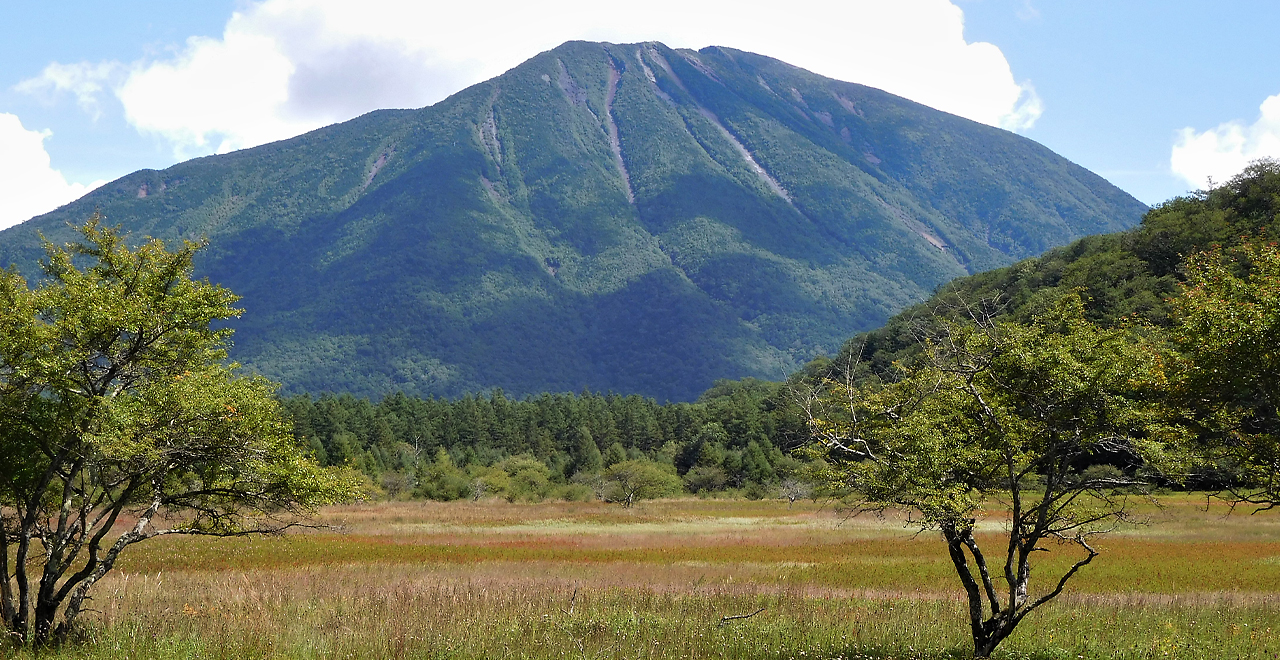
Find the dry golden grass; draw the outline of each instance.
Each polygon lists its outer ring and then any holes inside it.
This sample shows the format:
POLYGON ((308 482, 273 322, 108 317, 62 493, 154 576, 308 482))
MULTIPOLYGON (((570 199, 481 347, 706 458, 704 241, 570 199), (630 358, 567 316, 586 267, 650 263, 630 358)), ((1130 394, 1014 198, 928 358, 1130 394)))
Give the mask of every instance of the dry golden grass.
MULTIPOLYGON (((138 546, 98 588, 89 643, 59 650, 66 657, 363 658, 455 657, 600 658, 964 657, 967 644, 960 588, 942 546, 932 534, 917 535, 896 518, 848 517, 812 504, 710 500, 647 501, 631 511, 597 503, 387 503, 332 508, 322 518, 340 529, 255 539, 165 539, 138 546), (761 609, 760 615, 717 625, 721 617, 761 609)), ((1163 509, 1144 505, 1154 524, 1121 530, 1102 543, 1103 555, 1078 576, 1061 600, 1030 618, 1002 650, 1006 658, 1280 657, 1280 587, 1280 515, 1225 516, 1222 506, 1205 509, 1203 498, 1165 497, 1163 509)), ((1066 550, 1041 557, 1038 573, 1049 577, 1073 559, 1066 550)), ((1001 521, 988 518, 984 527, 998 530, 1001 521)))

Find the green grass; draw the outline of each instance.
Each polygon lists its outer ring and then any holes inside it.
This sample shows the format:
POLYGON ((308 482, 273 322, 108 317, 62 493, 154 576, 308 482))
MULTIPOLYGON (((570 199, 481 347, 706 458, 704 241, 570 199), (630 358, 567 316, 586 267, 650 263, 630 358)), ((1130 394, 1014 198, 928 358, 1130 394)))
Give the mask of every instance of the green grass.
MULTIPOLYGON (((896 519, 846 518, 825 508, 768 501, 670 500, 645 503, 631 511, 596 503, 399 503, 338 507, 323 514, 342 530, 260 539, 169 539, 137 546, 97 590, 84 641, 40 656, 61 658, 966 658, 968 645, 961 591, 935 537, 915 536, 896 519), (761 610, 755 617, 720 623, 722 617, 761 610)), ((1085 570, 1058 601, 1032 615, 998 653, 1001 658, 1280 658, 1280 528, 1277 515, 1227 516, 1195 497, 1168 496, 1162 508, 1148 507, 1155 524, 1124 530, 1102 543, 1103 555, 1085 570)), ((1047 552, 1036 575, 1057 571, 1069 559, 1047 552)), ((6 649, 0 657, 28 657, 29 653, 6 649)))
MULTIPOLYGON (((243 587, 241 602, 208 608, 171 598, 169 609, 129 618, 94 631, 92 642, 60 652, 61 657, 110 658, 671 658, 954 658, 967 656, 962 607, 957 602, 906 598, 890 600, 812 598, 788 594, 753 596, 729 593, 659 594, 643 591, 578 589, 576 599, 570 587, 518 590, 474 583, 455 585, 408 579, 367 594, 353 593, 334 599, 331 587, 314 585, 334 576, 288 576, 282 581, 243 587), (756 617, 718 624, 722 617, 760 610, 756 617)), ((1161 604, 1153 606, 1058 606, 1047 609, 1005 644, 999 658, 1264 658, 1280 652, 1280 621, 1273 607, 1247 605, 1161 604)))

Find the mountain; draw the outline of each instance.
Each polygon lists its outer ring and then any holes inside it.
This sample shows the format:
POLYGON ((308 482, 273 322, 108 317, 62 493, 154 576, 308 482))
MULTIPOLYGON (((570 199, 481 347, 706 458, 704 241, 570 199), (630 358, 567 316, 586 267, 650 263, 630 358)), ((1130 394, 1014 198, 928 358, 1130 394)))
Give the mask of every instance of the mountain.
POLYGON ((0 233, 0 260, 30 273, 40 253, 38 232, 59 243, 96 208, 137 236, 210 239, 198 272, 244 296, 232 355, 247 366, 283 382, 287 392, 345 391, 374 396, 396 391, 439 396, 495 387, 517 394, 590 388, 681 400, 694 398, 717 378, 778 377, 815 354, 834 351, 854 332, 870 329, 954 277, 1002 266, 1088 234, 1120 230, 1136 224, 1146 207, 1101 178, 1020 136, 937 111, 875 89, 822 77, 771 58, 731 49, 674 50, 657 43, 623 45, 570 42, 424 109, 379 111, 281 142, 127 175, 60 209, 0 233))

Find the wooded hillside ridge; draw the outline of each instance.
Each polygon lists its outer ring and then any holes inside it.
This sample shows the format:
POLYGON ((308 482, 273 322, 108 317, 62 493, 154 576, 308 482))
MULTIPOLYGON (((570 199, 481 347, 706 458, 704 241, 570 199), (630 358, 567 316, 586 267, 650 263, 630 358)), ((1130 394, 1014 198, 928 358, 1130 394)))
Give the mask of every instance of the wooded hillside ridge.
MULTIPOLYGON (((376 403, 349 395, 293 398, 285 401, 298 433, 321 459, 334 465, 353 460, 374 482, 385 479, 387 494, 447 499, 476 495, 476 479, 506 485, 518 471, 535 466, 537 488, 522 490, 493 485, 488 492, 514 498, 595 497, 582 479, 622 460, 649 460, 682 477, 688 493, 732 491, 755 497, 820 492, 824 462, 790 452, 810 439, 809 412, 803 408, 803 393, 831 379, 842 380, 851 367, 852 382, 897 380, 903 367, 919 359, 922 334, 935 322, 970 310, 957 303, 984 305, 991 318, 1030 324, 1050 312, 1066 297, 1079 297, 1084 319, 1102 328, 1143 327, 1158 336, 1171 326, 1175 301, 1185 290, 1187 258, 1213 249, 1226 250, 1273 235, 1280 199, 1280 164, 1262 160, 1223 186, 1166 202, 1148 212, 1140 226, 1123 233, 1089 237, 1009 267, 956 280, 941 288, 930 301, 895 316, 884 328, 849 339, 837 357, 815 359, 786 381, 722 380, 691 403, 659 404, 651 398, 594 393, 548 394, 515 399, 498 390, 451 400, 394 395, 376 403)), ((1205 463, 1169 483, 1181 487, 1231 489, 1241 475, 1233 466, 1205 463)), ((1104 456, 1089 460, 1119 474, 1138 465, 1104 456)), ((1256 424, 1266 424, 1266 400, 1255 404, 1256 424)), ((1251 265, 1247 259, 1228 262, 1235 273, 1247 273, 1251 265)), ((1186 424, 1204 415, 1187 402, 1186 424)))

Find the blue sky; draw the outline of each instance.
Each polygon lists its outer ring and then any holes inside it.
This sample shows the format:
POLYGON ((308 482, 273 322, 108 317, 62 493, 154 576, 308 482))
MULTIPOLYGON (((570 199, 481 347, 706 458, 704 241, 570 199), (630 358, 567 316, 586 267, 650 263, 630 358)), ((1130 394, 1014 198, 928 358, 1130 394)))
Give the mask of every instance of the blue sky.
POLYGON ((0 2, 0 227, 63 204, 95 184, 143 168, 163 168, 188 158, 277 140, 380 107, 419 107, 485 79, 569 38, 626 41, 656 39, 677 47, 726 45, 768 54, 827 75, 881 87, 924 103, 1023 134, 1102 175, 1148 204, 1232 175, 1251 158, 1280 154, 1280 95, 1280 58, 1274 57, 1274 29, 1280 25, 1280 3, 1255 1, 1213 3, 1070 0, 815 0, 799 5, 757 1, 649 0, 646 13, 584 0, 558 0, 536 3, 490 0, 485 14, 469 3, 317 0, 194 0, 186 3, 130 0, 111 2, 0 2))
MULTIPOLYGON (((962 0, 958 4, 966 14, 966 39, 990 42, 1002 49, 1017 78, 1032 81, 1043 101, 1044 112, 1033 128, 1022 133, 1098 173, 1150 205, 1196 187, 1170 171, 1171 152, 1182 129, 1190 127, 1202 134, 1231 121, 1251 128, 1258 120, 1263 100, 1280 93, 1280 59, 1275 55, 1275 32, 1280 26, 1280 3, 1261 1, 1193 2, 1184 1, 1144 2, 1089 0, 1048 1, 1000 0, 962 0)), ((1227 166, 1213 176, 1221 182, 1235 172, 1227 166)), ((1280 157, 1280 150, 1257 154, 1280 157)))

